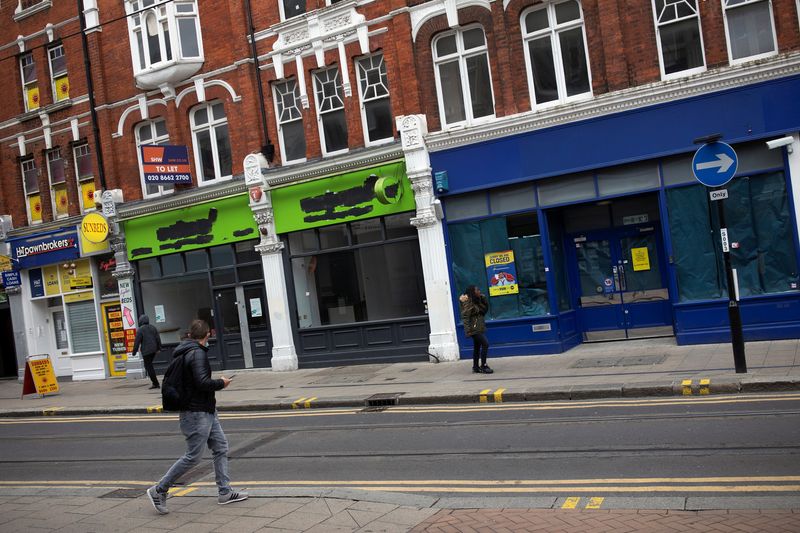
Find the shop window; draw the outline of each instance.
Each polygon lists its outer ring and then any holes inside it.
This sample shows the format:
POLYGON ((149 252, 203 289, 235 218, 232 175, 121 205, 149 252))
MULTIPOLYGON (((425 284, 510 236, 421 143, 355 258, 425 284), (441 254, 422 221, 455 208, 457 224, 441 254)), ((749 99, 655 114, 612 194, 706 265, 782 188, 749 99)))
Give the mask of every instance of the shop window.
POLYGON ((232 267, 227 269, 215 270, 212 271, 212 284, 216 286, 225 285, 230 285, 236 283, 236 271, 232 267))
POLYGON ((302 254, 302 253, 315 251, 319 249, 316 230, 308 230, 296 232, 289 234, 289 245, 291 254, 302 254))
POLYGON ((600 170, 597 174, 598 189, 600 196, 608 196, 626 193, 657 188, 660 186, 660 180, 656 163, 652 162, 632 164, 600 170))
MULTIPOLYGON (((726 222, 731 243, 731 261, 738 274, 740 295, 744 297, 798 290, 798 275, 789 202, 783 171, 748 177, 736 178, 726 186, 731 197, 724 204, 726 222)), ((706 187, 699 185, 667 189, 667 199, 673 248, 673 261, 678 280, 679 299, 683 301, 723 298, 727 296, 726 276, 719 238, 719 223, 715 207, 709 212, 706 187)))
POLYGON ((597 196, 594 177, 591 175, 566 176, 558 177, 541 181, 537 186, 539 205, 546 206, 592 199, 597 196))
POLYGON ((314 73, 314 82, 318 121, 323 155, 330 155, 348 150, 348 134, 344 106, 344 97, 342 83, 338 67, 333 67, 314 73))
POLYGON ((236 263, 238 264, 254 262, 260 262, 261 256, 255 249, 255 245, 259 242, 254 240, 250 241, 239 242, 234 244, 234 250, 236 257, 236 263))
POLYGON ((678 75, 688 75, 704 71, 705 65, 700 23, 696 0, 654 0, 654 12, 656 23, 657 40, 659 49, 662 77, 669 78, 678 75))
POLYGON ((63 44, 59 44, 53 46, 48 49, 48 54, 52 84, 51 88, 53 96, 53 100, 57 102, 69 99, 69 90, 70 88, 65 54, 63 44))
POLYGON ((39 171, 33 158, 21 161, 21 168, 29 223, 36 224, 42 222, 42 207, 41 196, 39 186, 39 171))
POLYGON ((353 244, 365 244, 382 240, 381 220, 377 218, 372 219, 368 219, 350 223, 353 240, 353 244))
POLYGON ((182 254, 169 254, 161 257, 161 268, 164 276, 178 275, 184 273, 184 266, 182 254))
POLYGON ((86 353, 97 352, 101 350, 97 318, 95 307, 95 301, 94 303, 94 299, 66 304, 67 319, 72 347, 72 353, 76 354, 81 353, 86 353))
POLYGON ((187 272, 198 271, 204 271, 208 269, 209 265, 206 250, 197 250, 193 251, 185 252, 185 260, 187 272))
POLYGON ((108 254, 97 257, 99 279, 98 280, 98 285, 100 289, 100 294, 101 298, 106 298, 118 295, 119 292, 117 280, 113 275, 116 265, 114 254, 108 254))
POLYGON ((202 319, 209 323, 211 328, 215 328, 212 313, 212 305, 207 273, 199 274, 185 275, 162 280, 141 281, 142 306, 143 312, 151 317, 155 326, 159 329, 163 343, 178 343, 189 326, 194 319, 202 319), (155 323, 155 306, 160 306, 163 310, 163 323, 155 323))
POLYGON ((484 216, 489 215, 489 207, 485 192, 479 192, 477 193, 469 193, 447 198, 445 201, 446 214, 448 220, 456 220, 484 216))
POLYGON ((411 219, 414 213, 411 212, 387 216, 384 218, 384 222, 386 237, 388 239, 417 236, 417 230, 411 223, 411 219))
POLYGON ((137 261, 138 268, 137 268, 140 279, 157 279, 161 277, 161 270, 159 260, 158 258, 150 258, 148 259, 137 261))
POLYGON ((456 124, 469 123, 481 118, 494 116, 494 103, 486 41, 483 29, 478 26, 445 33, 435 38, 432 44, 440 115, 443 126, 451 126, 456 124))
POLYGON ((232 265, 235 263, 235 259, 233 251, 230 246, 214 246, 209 249, 211 257, 211 262, 212 268, 218 268, 232 265))
POLYGON ((31 51, 20 55, 20 66, 24 107, 26 112, 35 110, 40 107, 40 97, 37 79, 37 75, 35 62, 31 51))
POLYGON ((346 247, 349 245, 348 233, 346 225, 335 225, 320 228, 319 231, 320 246, 322 250, 326 249, 346 247))
MULTIPOLYGON (((380 240, 354 248, 300 255, 295 255, 297 246, 290 246, 292 253, 291 261, 297 306, 298 322, 300 328, 380 320, 385 320, 424 315, 425 294, 418 240, 414 237, 392 240, 380 240)), ((302 239, 294 238, 289 234, 289 242, 302 243, 302 239)), ((340 225, 347 230, 348 224, 340 225)))
POLYGON ((489 202, 492 213, 497 213, 528 210, 536 206, 536 197, 534 185, 530 183, 525 184, 494 188, 489 191, 489 202))
POLYGON ((81 199, 79 203, 82 212, 95 210, 94 195, 95 190, 94 175, 91 154, 88 144, 81 144, 73 147, 73 152, 78 189, 81 199))
POLYGON ((365 141, 367 145, 390 141, 394 138, 391 107, 388 84, 388 78, 383 54, 379 53, 356 61, 359 81, 359 92, 361 100, 362 121, 365 134, 365 141))
POLYGON ((278 0, 281 11, 282 19, 285 20, 304 14, 306 11, 306 0, 278 0))
POLYGON ((297 80, 289 80, 273 86, 276 111, 276 117, 280 139, 281 159, 286 164, 306 161, 306 149, 305 132, 302 118, 300 93, 297 80))
POLYGON ((68 210, 68 200, 66 182, 65 162, 61 155, 61 150, 59 146, 47 152, 48 166, 48 173, 50 185, 50 191, 52 208, 55 218, 63 218, 69 215, 68 210))
POLYGON ((730 60, 732 64, 771 56, 777 54, 777 47, 771 0, 723 0, 724 18, 730 60))
POLYGON ((581 5, 577 0, 569 0, 537 6, 524 12, 521 21, 531 100, 534 106, 541 106, 545 104, 564 102, 591 95, 590 75, 581 5))
POLYGON ((135 131, 137 146, 137 158, 139 163, 140 177, 144 198, 157 197, 174 192, 174 184, 161 184, 145 183, 144 176, 141 149, 141 145, 165 145, 169 144, 169 135, 166 124, 165 119, 157 119, 144 122, 136 126, 135 131))
POLYGON ((523 214, 504 217, 496 217, 474 222, 449 224, 449 230, 455 295, 462 293, 470 285, 477 285, 489 300, 488 319, 500 319, 549 315, 550 311, 541 236, 536 211, 523 214), (490 296, 485 257, 486 253, 514 251, 514 263, 519 289, 518 294, 490 296))
POLYGON ((223 103, 219 102, 213 102, 195 107, 191 113, 192 135, 193 139, 196 164, 200 186, 211 183, 217 180, 230 179, 232 175, 232 157, 228 125, 223 103))
POLYGON ((148 86, 161 83, 173 83, 186 79, 199 69, 203 60, 203 51, 198 10, 196 0, 128 0, 126 4, 130 43, 135 75, 138 81, 143 82, 148 86))

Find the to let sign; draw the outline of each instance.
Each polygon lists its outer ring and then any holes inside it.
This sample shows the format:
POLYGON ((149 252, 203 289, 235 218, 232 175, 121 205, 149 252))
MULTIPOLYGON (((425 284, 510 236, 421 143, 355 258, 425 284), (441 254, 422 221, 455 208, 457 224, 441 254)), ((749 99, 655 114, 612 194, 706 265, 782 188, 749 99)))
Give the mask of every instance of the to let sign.
POLYGON ((141 145, 142 164, 145 182, 155 184, 172 183, 192 184, 187 146, 181 145, 141 145))

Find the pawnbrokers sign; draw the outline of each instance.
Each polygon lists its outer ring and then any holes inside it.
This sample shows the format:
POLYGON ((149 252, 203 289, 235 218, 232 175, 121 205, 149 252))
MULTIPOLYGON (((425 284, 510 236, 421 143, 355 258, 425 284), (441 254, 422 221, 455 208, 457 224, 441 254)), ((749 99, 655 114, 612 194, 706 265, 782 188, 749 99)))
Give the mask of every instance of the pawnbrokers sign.
POLYGON ((15 268, 23 269, 57 263, 78 258, 79 254, 77 242, 78 238, 77 228, 73 227, 69 230, 42 234, 10 241, 12 261, 15 261, 15 268))
POLYGON ((141 145, 141 151, 142 163, 145 182, 154 184, 165 183, 192 183, 187 146, 181 145, 141 145))

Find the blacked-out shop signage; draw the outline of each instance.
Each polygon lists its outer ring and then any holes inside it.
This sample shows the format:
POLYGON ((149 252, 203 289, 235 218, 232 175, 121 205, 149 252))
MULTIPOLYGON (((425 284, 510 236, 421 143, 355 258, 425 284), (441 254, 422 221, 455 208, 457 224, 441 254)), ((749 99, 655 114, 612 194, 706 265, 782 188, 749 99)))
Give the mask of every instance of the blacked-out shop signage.
POLYGON ((136 260, 162 255, 253 239, 259 235, 249 204, 249 198, 245 194, 183 208, 128 220, 124 224, 129 259, 136 260))
POLYGON ((11 240, 11 258, 15 260, 15 268, 24 269, 51 264, 79 258, 78 237, 76 228, 71 230, 42 234, 36 236, 11 240))
POLYGON ((415 209, 414 196, 402 161, 271 190, 272 202, 275 213, 276 232, 283 233, 403 212, 415 209))

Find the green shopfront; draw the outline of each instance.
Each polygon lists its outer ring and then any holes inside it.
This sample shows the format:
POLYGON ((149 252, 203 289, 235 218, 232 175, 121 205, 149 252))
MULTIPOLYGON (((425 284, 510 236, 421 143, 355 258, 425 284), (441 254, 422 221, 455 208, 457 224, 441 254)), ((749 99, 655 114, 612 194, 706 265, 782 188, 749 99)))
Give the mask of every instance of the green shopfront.
POLYGON ((284 245, 284 266, 299 366, 304 367, 397 361, 426 360, 430 329, 426 312, 425 291, 417 229, 410 223, 415 211, 414 196, 402 162, 395 162, 348 173, 272 189, 271 197, 275 215, 275 227, 284 245))
POLYGON ((124 227, 128 257, 135 269, 135 296, 138 314, 146 314, 159 331, 165 347, 156 359, 156 370, 163 370, 168 363, 171 350, 185 335, 192 320, 199 318, 207 321, 212 329, 209 356, 213 369, 234 369, 269 366, 272 346, 269 317, 260 257, 254 248, 258 241, 258 233, 246 195, 239 195, 125 220, 124 227))

